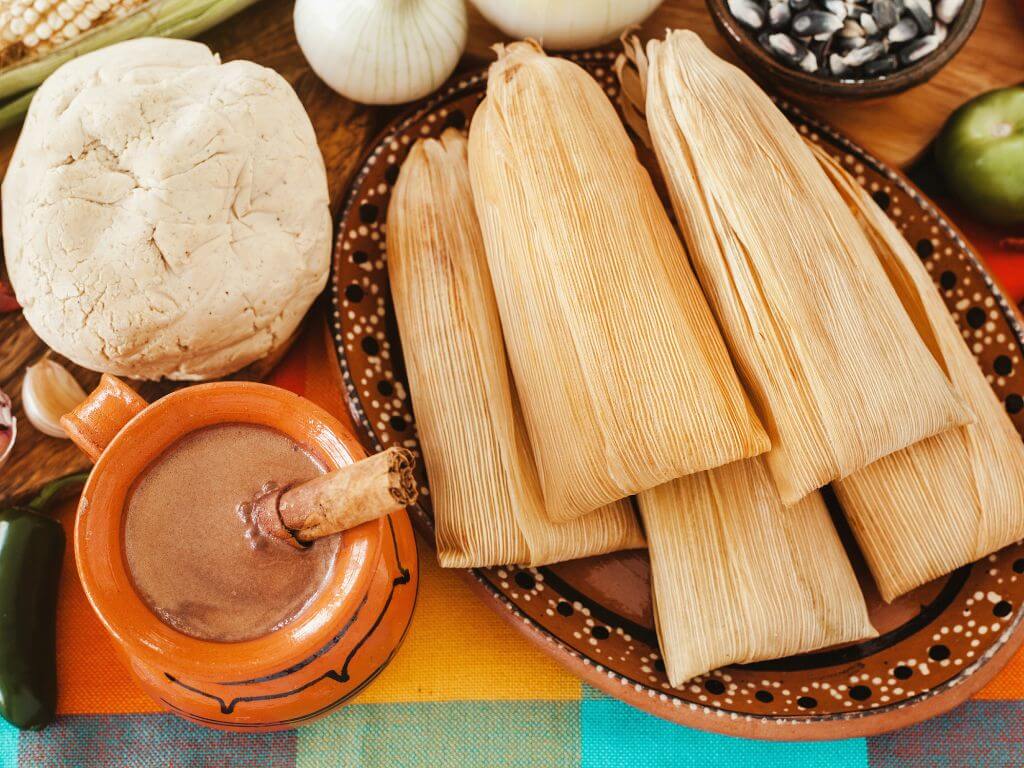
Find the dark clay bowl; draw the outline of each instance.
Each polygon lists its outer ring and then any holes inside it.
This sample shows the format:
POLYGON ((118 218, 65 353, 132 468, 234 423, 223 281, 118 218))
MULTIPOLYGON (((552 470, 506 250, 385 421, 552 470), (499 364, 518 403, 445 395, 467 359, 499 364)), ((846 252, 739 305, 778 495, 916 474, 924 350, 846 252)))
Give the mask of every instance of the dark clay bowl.
POLYGON ((924 83, 931 78, 955 56, 975 29, 983 9, 984 0, 967 0, 948 31, 948 36, 936 50, 919 61, 888 75, 872 78, 835 79, 790 68, 776 59, 757 42, 756 35, 741 24, 729 11, 726 0, 706 0, 707 6, 718 29, 756 78, 760 79, 795 97, 823 100, 853 100, 875 98, 895 94, 924 83))

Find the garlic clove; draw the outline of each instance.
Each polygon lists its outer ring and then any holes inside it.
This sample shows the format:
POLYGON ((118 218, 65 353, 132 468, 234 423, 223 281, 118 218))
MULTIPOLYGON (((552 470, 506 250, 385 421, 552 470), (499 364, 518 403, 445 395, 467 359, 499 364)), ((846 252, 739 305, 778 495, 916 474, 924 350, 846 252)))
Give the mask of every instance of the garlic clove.
POLYGON ((421 98, 435 91, 453 72, 466 45, 468 28, 465 0, 300 0, 296 0, 293 16, 295 31, 299 46, 314 72, 334 90, 347 98, 366 104, 398 104, 421 98))
POLYGON ((0 389, 0 468, 6 463, 12 452, 16 440, 17 428, 17 421, 12 412, 12 404, 10 398, 0 389))
POLYGON ((55 438, 68 438, 60 423, 60 418, 86 399, 86 393, 66 368, 51 359, 45 358, 27 368, 22 386, 22 402, 25 414, 32 425, 42 433, 55 438))

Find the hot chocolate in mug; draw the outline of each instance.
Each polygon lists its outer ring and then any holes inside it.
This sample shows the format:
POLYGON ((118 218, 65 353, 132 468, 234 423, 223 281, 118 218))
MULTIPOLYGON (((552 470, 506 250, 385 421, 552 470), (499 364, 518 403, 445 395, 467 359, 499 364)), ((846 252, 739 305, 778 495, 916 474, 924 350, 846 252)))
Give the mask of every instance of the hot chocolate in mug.
POLYGON ((405 511, 346 530, 328 575, 298 614, 265 634, 237 642, 213 641, 182 632, 160 618, 140 595, 125 553, 125 509, 142 475, 183 438, 220 425, 251 425, 276 431, 307 451, 327 472, 358 460, 366 454, 356 440, 337 420, 307 400, 277 387, 247 382, 225 382, 196 385, 175 392, 150 405, 119 380, 106 374, 90 397, 62 420, 67 433, 96 463, 81 498, 75 530, 75 552, 81 582, 90 603, 138 681, 153 699, 170 711, 203 726, 241 731, 283 730, 311 722, 352 699, 380 673, 396 653, 410 622, 418 587, 418 561, 413 533, 405 511))

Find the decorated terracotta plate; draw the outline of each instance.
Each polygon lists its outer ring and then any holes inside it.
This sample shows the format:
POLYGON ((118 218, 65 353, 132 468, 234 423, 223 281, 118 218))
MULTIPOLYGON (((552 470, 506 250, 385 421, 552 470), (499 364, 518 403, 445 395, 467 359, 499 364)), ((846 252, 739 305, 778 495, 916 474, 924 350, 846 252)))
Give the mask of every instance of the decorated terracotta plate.
MULTIPOLYGON (((874 640, 784 659, 719 669, 675 689, 668 684, 655 635, 650 596, 648 558, 645 552, 629 552, 538 568, 496 567, 465 572, 486 604, 584 681, 657 716, 706 730, 771 739, 824 739, 874 734, 922 720, 954 707, 994 676, 1021 643, 1020 607, 1024 602, 1024 547, 1014 546, 912 592, 889 606, 881 601, 840 517, 836 516, 881 635, 874 640)), ((446 126, 465 127, 483 96, 487 75, 482 72, 459 78, 440 95, 389 126, 371 148, 355 176, 340 223, 332 277, 334 336, 356 426, 367 446, 377 451, 394 444, 417 447, 415 425, 405 380, 401 345, 390 301, 386 265, 384 221, 391 191, 406 153, 418 137, 439 135, 446 126)), ((799 130, 839 159, 901 228, 922 259, 995 390, 1020 429, 1024 427, 1024 377, 1020 320, 979 259, 946 218, 905 179, 829 128, 782 102, 778 104, 799 130)), ((617 89, 610 52, 591 52, 576 57, 614 97, 617 89)), ((428 494, 412 517, 427 540, 433 542, 433 523, 428 494)))

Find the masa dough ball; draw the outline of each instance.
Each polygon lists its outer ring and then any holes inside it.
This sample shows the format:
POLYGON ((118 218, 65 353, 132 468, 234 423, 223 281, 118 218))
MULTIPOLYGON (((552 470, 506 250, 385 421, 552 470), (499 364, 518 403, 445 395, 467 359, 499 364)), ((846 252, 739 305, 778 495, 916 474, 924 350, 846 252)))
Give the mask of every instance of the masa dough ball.
POLYGON ((85 55, 64 65, 38 88, 2 186, 3 239, 9 276, 30 326, 50 347, 86 368, 137 378, 204 379, 228 374, 276 350, 287 341, 326 282, 330 256, 331 226, 325 168, 309 118, 289 84, 277 72, 244 60, 224 63, 200 42, 140 38, 85 55))

